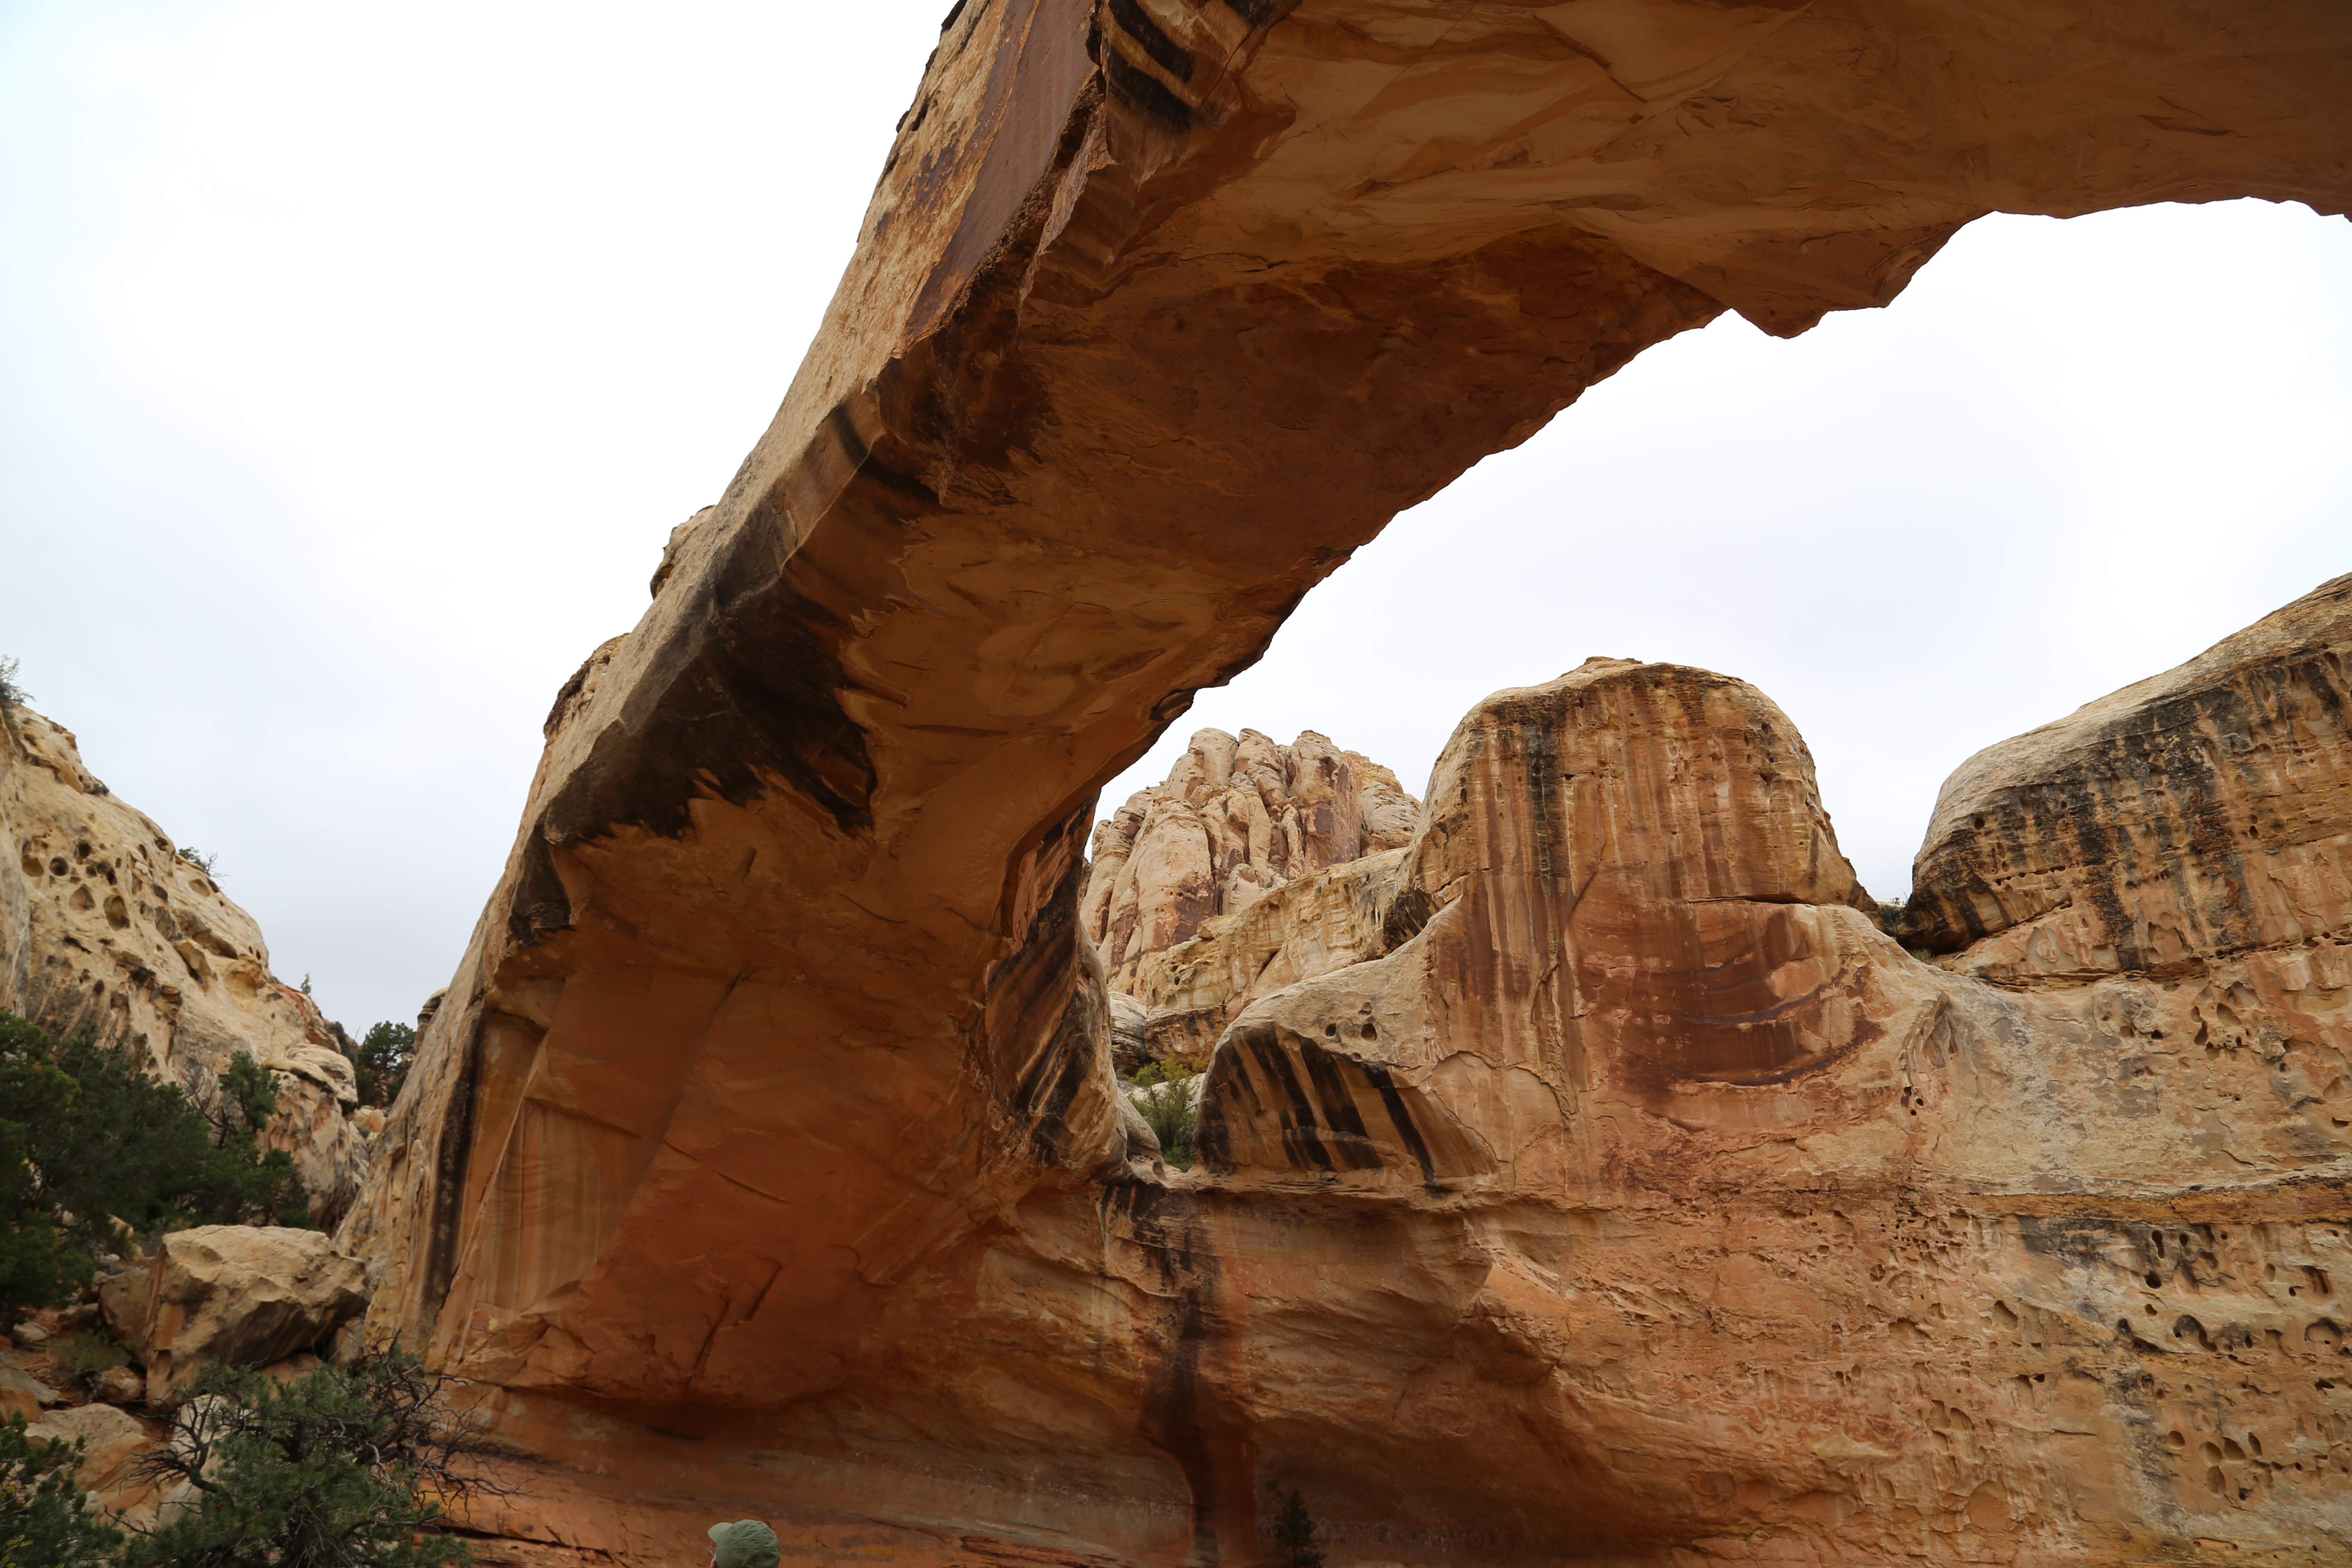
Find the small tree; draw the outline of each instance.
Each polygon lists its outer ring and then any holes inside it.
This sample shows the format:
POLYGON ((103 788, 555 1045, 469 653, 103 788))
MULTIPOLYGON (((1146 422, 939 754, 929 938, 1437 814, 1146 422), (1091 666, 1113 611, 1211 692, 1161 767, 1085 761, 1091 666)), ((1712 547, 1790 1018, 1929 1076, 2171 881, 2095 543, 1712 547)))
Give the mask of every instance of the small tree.
POLYGON ((1275 1537, 1282 1568, 1323 1568, 1325 1554, 1317 1544, 1318 1527, 1304 1503, 1302 1492, 1294 1489, 1284 1495, 1278 1486, 1272 1489, 1277 1497, 1284 1499, 1283 1508, 1276 1521, 1275 1537))
POLYGON ((18 661, 12 658, 0 657, 0 721, 12 740, 22 742, 16 710, 32 700, 31 695, 17 683, 18 661))
POLYGON ((121 1536, 93 1513, 74 1479, 85 1445, 30 1439, 22 1415, 16 1415, 0 1426, 0 1568, 95 1568, 110 1563, 121 1536))
POLYGON ((220 879, 216 869, 217 855, 207 854, 192 846, 181 846, 176 851, 180 858, 198 868, 207 878, 216 881, 220 879))
POLYGON ((414 1058, 416 1031, 413 1026, 385 1020, 369 1027, 359 1047, 356 1065, 360 1099, 363 1105, 388 1107, 397 1099, 414 1058))
POLYGON ((142 1461, 142 1472, 166 1483, 187 1482, 198 1494, 194 1510, 131 1542, 123 1568, 430 1568, 472 1562, 468 1547, 432 1531, 445 1522, 444 1504, 479 1493, 504 1495, 488 1472, 488 1449, 477 1425, 450 1412, 443 1397, 446 1381, 395 1348, 365 1356, 348 1372, 330 1366, 284 1383, 248 1369, 208 1367, 175 1414, 164 1445, 142 1461))
POLYGON ((1197 1115, 1192 1088, 1195 1072, 1181 1061, 1171 1059, 1150 1063, 1137 1076, 1135 1081, 1142 1090, 1132 1101, 1159 1142, 1166 1163, 1188 1170, 1193 1163, 1197 1115))

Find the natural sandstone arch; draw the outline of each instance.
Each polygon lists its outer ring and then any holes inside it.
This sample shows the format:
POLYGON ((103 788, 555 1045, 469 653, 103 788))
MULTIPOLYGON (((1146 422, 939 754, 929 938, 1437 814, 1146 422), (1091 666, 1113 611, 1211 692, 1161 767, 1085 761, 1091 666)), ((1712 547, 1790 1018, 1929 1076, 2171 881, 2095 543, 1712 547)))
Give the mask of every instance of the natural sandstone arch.
MULTIPOLYGON (((989 1238, 1019 1233, 1040 1279, 1138 1237, 1203 1261, 1247 1226, 1228 1200, 1141 1180, 1099 1055, 1100 1002, 1072 935, 1072 895, 1094 795, 1205 686, 1248 666, 1299 597, 1402 509, 1535 428, 1645 347, 1732 308, 1785 335, 1832 310, 1883 304, 1958 226, 1990 210, 2069 215, 2137 203, 2258 195, 2342 213, 2352 195, 2352 23, 2336 4, 1841 4, 1284 5, 1273 0, 965 0, 949 18, 819 342, 727 495, 675 539, 644 622, 594 657, 559 699, 517 847, 439 1016, 351 1236, 387 1265, 371 1321, 505 1394, 509 1426, 559 1458, 602 1465, 663 1431, 740 1457, 791 1447, 876 1513, 1072 1527, 1122 1548, 1247 1560, 1258 1431, 1218 1401, 1232 1309, 1206 1262, 1157 1320, 1104 1329, 1097 1388, 1047 1394, 1021 1381, 1028 1352, 940 1331, 1019 1284, 989 1238), (989 1455, 987 1480, 939 1480, 940 1454, 989 1455), (1047 1506, 1036 1475, 1094 1500, 1047 1506)), ((1673 1542, 1568 1509, 1580 1549, 1637 1551, 1673 1542)), ((792 1490, 748 1459, 714 1494, 792 1490)), ((1353 1213, 1372 1248, 1402 1222, 1353 1213)))

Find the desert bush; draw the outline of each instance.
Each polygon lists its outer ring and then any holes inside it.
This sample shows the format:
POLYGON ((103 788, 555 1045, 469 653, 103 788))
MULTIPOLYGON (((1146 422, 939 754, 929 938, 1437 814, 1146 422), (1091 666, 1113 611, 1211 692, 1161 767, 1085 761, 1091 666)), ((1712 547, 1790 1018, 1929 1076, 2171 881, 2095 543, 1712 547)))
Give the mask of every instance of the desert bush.
POLYGON ((416 1031, 413 1026, 383 1020, 368 1028, 359 1047, 356 1066, 361 1104, 388 1108, 397 1098, 413 1059, 416 1031))
POLYGON ((249 1058, 236 1058, 208 1116, 177 1087, 148 1077, 136 1055, 102 1047, 88 1035, 60 1043, 21 1017, 0 1012, 0 1321, 26 1308, 56 1305, 92 1276, 98 1256, 116 1250, 124 1239, 203 1224, 267 1223, 307 1226, 309 1200, 288 1153, 257 1150, 257 1132, 275 1103, 274 1079, 249 1058))
POLYGON ((348 1371, 328 1365, 300 1379, 279 1381, 248 1369, 209 1367, 176 1412, 165 1444, 142 1461, 142 1471, 166 1484, 186 1481, 198 1494, 195 1507, 172 1523, 131 1541, 123 1568, 430 1568, 472 1562, 468 1547, 434 1531, 446 1519, 443 1506, 478 1493, 500 1494, 478 1426, 448 1409, 444 1396, 446 1381, 396 1348, 365 1356, 348 1371))
POLYGON ((1137 1074, 1135 1081, 1141 1091, 1130 1099, 1159 1141, 1164 1160, 1180 1169, 1190 1169, 1194 1161, 1197 1115, 1192 1096, 1192 1079, 1197 1076, 1190 1067, 1172 1058, 1149 1064, 1137 1074))
POLYGON ((84 1446, 29 1438, 23 1415, 13 1415, 0 1426, 0 1568, 94 1568, 111 1562, 121 1536, 92 1511, 74 1479, 84 1446))
POLYGON ((217 855, 205 853, 192 846, 180 846, 176 852, 182 859, 196 867, 208 878, 216 881, 219 878, 216 868, 217 855))

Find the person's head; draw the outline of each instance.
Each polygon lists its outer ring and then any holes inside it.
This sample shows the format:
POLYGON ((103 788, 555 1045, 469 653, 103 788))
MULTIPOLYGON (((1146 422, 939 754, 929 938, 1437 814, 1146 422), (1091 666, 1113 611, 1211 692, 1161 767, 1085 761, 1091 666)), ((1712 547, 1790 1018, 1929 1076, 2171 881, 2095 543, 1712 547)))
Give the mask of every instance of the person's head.
POLYGON ((715 1523, 707 1532, 712 1543, 711 1561, 718 1568, 778 1568, 782 1553, 778 1538, 768 1525, 756 1520, 715 1523))

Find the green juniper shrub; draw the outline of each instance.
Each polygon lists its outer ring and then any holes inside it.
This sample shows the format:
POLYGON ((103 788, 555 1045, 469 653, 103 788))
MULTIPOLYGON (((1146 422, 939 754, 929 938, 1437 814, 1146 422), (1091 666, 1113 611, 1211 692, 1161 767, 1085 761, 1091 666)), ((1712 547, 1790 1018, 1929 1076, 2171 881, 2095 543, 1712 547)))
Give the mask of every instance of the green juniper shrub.
POLYGON ((260 1222, 306 1227, 309 1201, 288 1152, 258 1151, 257 1132, 275 1103, 274 1079, 248 1057, 234 1058, 211 1117, 198 1110, 179 1088, 150 1078, 134 1054, 102 1047, 87 1035, 60 1043, 21 1017, 0 1012, 0 1321, 24 1310, 58 1304, 93 1276, 96 1257, 118 1249, 125 1232, 143 1237, 194 1225, 260 1222))
POLYGON ((1159 1141, 1165 1162, 1181 1169, 1190 1169, 1195 1159, 1194 1142, 1197 1115, 1192 1094, 1192 1080, 1197 1076, 1192 1068, 1173 1058, 1147 1064, 1133 1079, 1141 1091, 1132 1101, 1159 1141))
POLYGON ((30 694, 16 682, 19 666, 16 658, 0 657, 0 722, 11 737, 20 739, 16 710, 33 700, 30 694))
POLYGON ((19 1308, 57 1304, 90 1276, 91 1264, 67 1235, 46 1185, 41 1154, 54 1145, 53 1131, 64 1123, 78 1096, 72 1079, 48 1061, 48 1037, 10 1016, 0 1014, 0 1321, 14 1321, 19 1308))
POLYGON ((478 1426, 449 1411, 442 1398, 446 1381, 395 1348, 365 1356, 347 1371, 329 1365, 299 1379, 279 1381, 248 1369, 213 1366, 199 1378, 176 1413, 166 1443, 142 1462, 142 1472, 170 1486, 184 1480, 196 1489, 196 1506, 172 1522, 132 1541, 123 1568, 430 1568, 472 1562, 470 1548, 436 1531, 445 1521, 444 1505, 478 1492, 500 1496, 478 1426))
POLYGON ((388 1108, 397 1098, 413 1060, 416 1032, 413 1026, 385 1020, 370 1026, 359 1046, 356 1065, 361 1104, 388 1108))
POLYGON ((221 1098, 212 1117, 216 1144, 240 1131, 265 1128, 277 1109, 278 1089, 275 1077, 249 1054, 234 1055, 220 1079, 221 1098))
POLYGON ((1275 1539, 1282 1568, 1323 1568, 1326 1556, 1317 1544, 1318 1526, 1307 1508, 1300 1491, 1294 1489, 1286 1494, 1276 1486, 1272 1487, 1276 1496, 1283 1500, 1283 1506, 1275 1524, 1275 1539))
POLYGON ((25 1418, 17 1414, 0 1426, 0 1568, 94 1568, 112 1563, 121 1536, 91 1510, 74 1477, 85 1446, 28 1437, 25 1418))
POLYGON ((217 854, 205 854, 193 846, 180 846, 177 851, 178 857, 201 869, 208 879, 218 880, 219 875, 216 870, 217 854))

